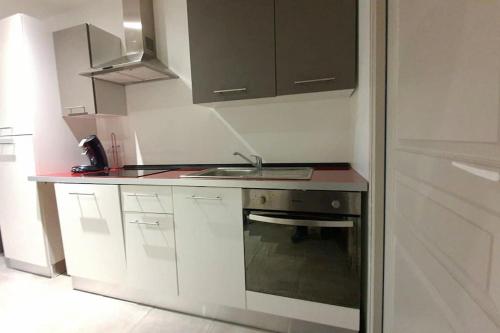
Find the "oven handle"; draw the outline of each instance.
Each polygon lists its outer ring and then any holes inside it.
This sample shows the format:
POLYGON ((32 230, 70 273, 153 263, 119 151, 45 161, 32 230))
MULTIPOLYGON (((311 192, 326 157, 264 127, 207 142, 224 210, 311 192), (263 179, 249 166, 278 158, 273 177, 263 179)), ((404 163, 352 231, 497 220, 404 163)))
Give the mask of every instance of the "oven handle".
POLYGON ((349 220, 307 220, 291 219, 272 217, 264 216, 256 214, 249 214, 248 219, 252 221, 259 222, 274 224, 293 226, 317 227, 332 228, 350 228, 354 227, 354 222, 349 220))

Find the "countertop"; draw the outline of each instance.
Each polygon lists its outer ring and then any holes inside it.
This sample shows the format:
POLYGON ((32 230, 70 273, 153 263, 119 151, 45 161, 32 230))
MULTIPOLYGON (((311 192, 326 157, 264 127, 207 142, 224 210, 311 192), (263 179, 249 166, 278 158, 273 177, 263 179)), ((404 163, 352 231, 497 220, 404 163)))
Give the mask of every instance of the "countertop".
POLYGON ((180 176, 197 171, 181 170, 175 170, 138 178, 130 178, 87 176, 76 175, 69 173, 60 173, 32 176, 28 178, 31 181, 50 183, 102 184, 127 185, 142 185, 187 186, 226 187, 243 188, 289 189, 306 190, 324 190, 347 191, 366 192, 368 189, 368 182, 360 175, 352 169, 346 170, 315 170, 310 180, 281 180, 261 179, 257 180, 241 179, 210 179, 188 178, 180 178, 180 176))

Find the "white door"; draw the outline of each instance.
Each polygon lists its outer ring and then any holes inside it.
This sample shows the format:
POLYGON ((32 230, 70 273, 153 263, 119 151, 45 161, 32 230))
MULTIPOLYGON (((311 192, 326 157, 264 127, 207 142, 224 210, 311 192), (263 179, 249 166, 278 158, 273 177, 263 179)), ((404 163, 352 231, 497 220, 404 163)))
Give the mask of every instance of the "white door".
POLYGON ((123 283, 126 269, 124 235, 122 223, 119 190, 117 185, 69 184, 55 184, 59 216, 67 269, 69 275, 99 281, 119 284, 123 283))
POLYGON ((385 333, 435 332, 500 332, 500 95, 500 0, 389 0, 388 75, 388 131, 385 311, 385 333))
POLYGON ((39 106, 37 103, 38 93, 36 85, 36 74, 34 71, 32 58, 34 50, 32 50, 27 42, 27 37, 24 24, 24 15, 18 14, 13 16, 0 20, 0 126, 0 135, 13 134, 33 134, 33 118, 34 112, 39 106))
POLYGON ((124 213, 123 217, 125 236, 125 242, 127 269, 127 284, 136 289, 150 291, 163 296, 178 296, 176 255, 174 225, 174 218, 172 214, 131 213, 124 213))
POLYGON ((47 267, 48 263, 45 242, 45 233, 39 209, 37 186, 35 182, 28 181, 28 176, 35 174, 35 166, 32 136, 21 136, 17 137, 8 137, 0 138, 0 227, 2 234, 5 256, 10 259, 43 267, 47 267))
POLYGON ((225 305, 238 308, 245 308, 245 283, 244 260, 243 227, 242 196, 241 189, 231 188, 180 187, 173 187, 174 198, 175 230, 177 253, 177 258, 179 285, 179 296, 213 304, 225 305))

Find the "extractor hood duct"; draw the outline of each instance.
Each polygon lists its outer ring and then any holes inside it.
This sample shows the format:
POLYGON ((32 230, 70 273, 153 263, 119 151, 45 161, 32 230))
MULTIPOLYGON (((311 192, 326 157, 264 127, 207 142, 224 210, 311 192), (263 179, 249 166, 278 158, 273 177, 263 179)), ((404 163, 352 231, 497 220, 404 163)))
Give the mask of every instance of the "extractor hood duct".
POLYGON ((122 0, 123 4, 125 38, 126 46, 126 55, 115 60, 93 67, 91 71, 81 75, 125 85, 155 80, 161 80, 178 78, 178 76, 167 68, 156 56, 155 32, 153 6, 153 0, 122 0))

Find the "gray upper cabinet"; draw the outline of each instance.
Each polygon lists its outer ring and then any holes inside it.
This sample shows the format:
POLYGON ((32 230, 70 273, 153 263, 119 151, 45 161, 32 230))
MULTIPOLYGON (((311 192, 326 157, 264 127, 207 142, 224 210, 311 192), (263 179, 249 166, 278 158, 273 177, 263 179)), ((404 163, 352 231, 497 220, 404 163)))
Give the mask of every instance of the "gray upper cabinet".
POLYGON ((276 24, 276 66, 277 94, 282 95, 333 90, 354 89, 356 84, 357 54, 357 0, 275 0, 276 24))
POLYGON ((194 103, 201 103, 276 96, 275 73, 274 0, 187 0, 188 10, 191 62, 193 98, 194 103))
POLYGON ((92 25, 84 24, 62 30, 54 33, 54 44, 61 102, 64 116, 99 115, 126 115, 126 101, 125 88, 120 85, 81 76, 80 73, 88 71, 92 67, 117 58, 121 56, 121 39, 92 25))

